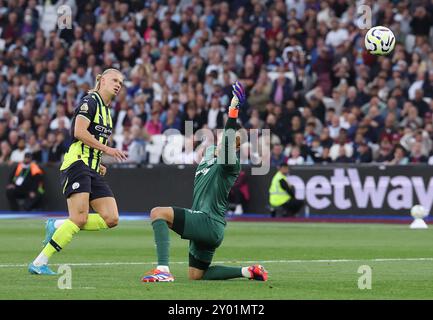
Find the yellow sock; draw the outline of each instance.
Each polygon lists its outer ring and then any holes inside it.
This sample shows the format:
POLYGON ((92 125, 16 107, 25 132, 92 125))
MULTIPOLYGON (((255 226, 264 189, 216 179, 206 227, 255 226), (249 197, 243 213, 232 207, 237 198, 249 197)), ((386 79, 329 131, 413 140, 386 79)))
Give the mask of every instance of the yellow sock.
POLYGON ((102 217, 98 214, 97 213, 93 214, 88 214, 88 217, 87 222, 82 228, 82 230, 91 231, 97 231, 103 229, 108 229, 108 227, 106 223, 102 217))
POLYGON ((80 228, 70 220, 68 219, 54 232, 52 239, 45 247, 42 251, 49 259, 56 251, 62 250, 72 239, 73 235, 79 232, 80 228))

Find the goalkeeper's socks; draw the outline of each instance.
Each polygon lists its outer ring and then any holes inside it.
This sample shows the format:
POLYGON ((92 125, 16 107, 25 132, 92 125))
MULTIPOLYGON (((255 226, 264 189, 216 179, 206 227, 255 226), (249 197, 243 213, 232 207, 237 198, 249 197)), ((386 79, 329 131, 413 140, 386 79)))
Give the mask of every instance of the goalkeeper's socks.
POLYGON ((162 265, 158 265, 156 269, 162 272, 169 273, 170 273, 170 271, 169 266, 162 265))
POLYGON ((169 247, 170 243, 169 238, 169 230, 168 225, 166 221, 162 219, 157 219, 152 222, 152 226, 154 231, 154 237, 156 245, 157 254, 158 260, 158 266, 169 266, 169 247))
POLYGON ((246 278, 251 278, 251 274, 249 270, 249 267, 242 267, 242 276, 246 278))
POLYGON ((223 280, 243 277, 243 272, 240 270, 244 268, 239 267, 217 266, 210 266, 206 271, 203 276, 203 280, 223 280))

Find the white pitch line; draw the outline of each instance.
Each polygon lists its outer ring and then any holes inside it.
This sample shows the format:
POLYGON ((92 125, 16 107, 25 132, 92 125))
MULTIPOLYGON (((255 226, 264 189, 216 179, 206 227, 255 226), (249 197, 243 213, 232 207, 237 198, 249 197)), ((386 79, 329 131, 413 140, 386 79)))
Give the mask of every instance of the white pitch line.
MULTIPOLYGON (((386 258, 364 259, 333 259, 311 260, 266 260, 244 261, 229 260, 225 261, 217 261, 213 262, 214 264, 235 263, 240 264, 263 263, 331 263, 358 262, 388 262, 411 261, 433 261, 433 257, 425 257, 423 258, 386 258)), ((72 266, 112 266, 135 265, 154 265, 158 262, 96 262, 94 263, 73 263, 51 264, 53 266, 67 265, 72 266)), ((29 264, 0 264, 0 268, 26 267, 29 264)), ((172 262, 169 264, 187 264, 187 261, 179 261, 177 262, 172 262)))

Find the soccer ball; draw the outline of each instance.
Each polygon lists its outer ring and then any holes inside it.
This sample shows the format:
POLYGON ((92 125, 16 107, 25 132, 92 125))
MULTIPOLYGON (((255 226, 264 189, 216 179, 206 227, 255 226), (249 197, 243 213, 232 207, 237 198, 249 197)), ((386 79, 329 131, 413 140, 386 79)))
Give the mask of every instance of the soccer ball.
POLYGON ((414 205, 411 209, 411 216, 416 219, 421 218, 421 219, 425 218, 428 214, 424 208, 423 206, 419 205, 414 205))
POLYGON ((377 26, 368 30, 365 36, 364 40, 365 46, 368 52, 373 55, 385 55, 390 54, 393 50, 395 46, 395 37, 393 33, 389 28, 382 26, 377 26))

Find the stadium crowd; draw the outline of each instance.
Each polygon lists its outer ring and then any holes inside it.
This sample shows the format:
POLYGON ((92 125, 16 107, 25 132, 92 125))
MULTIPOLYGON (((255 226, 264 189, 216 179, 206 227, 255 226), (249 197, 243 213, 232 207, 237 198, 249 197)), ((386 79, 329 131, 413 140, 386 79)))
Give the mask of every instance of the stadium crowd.
MULTIPOLYGON (((94 84, 95 76, 105 68, 112 67, 120 69, 125 76, 125 86, 112 105, 114 130, 112 145, 129 152, 129 162, 146 164, 153 139, 171 128, 186 134, 185 121, 192 119, 194 132, 202 128, 223 128, 226 108, 231 98, 231 83, 238 78, 247 89, 248 101, 240 116, 241 125, 247 129, 271 129, 269 153, 259 153, 246 143, 240 152, 253 153, 255 157, 270 157, 272 166, 285 162, 291 165, 321 163, 377 163, 400 164, 427 162, 433 164, 432 148, 433 130, 433 39, 431 35, 433 1, 411 1, 277 0, 273 1, 253 0, 214 1, 210 0, 124 1, 61 0, 57 1, 25 0, 0 0, 0 163, 22 162, 25 152, 31 152, 38 163, 59 163, 71 142, 70 130, 72 114, 79 101, 94 84), (362 4, 372 7, 372 25, 387 25, 395 34, 397 43, 392 55, 378 57, 368 54, 363 46, 365 30, 358 28, 360 18, 356 8, 362 4), (59 29, 57 8, 62 5, 70 6, 72 15, 71 28, 59 29)), ((199 154, 189 154, 185 151, 181 159, 199 158, 199 154)))

